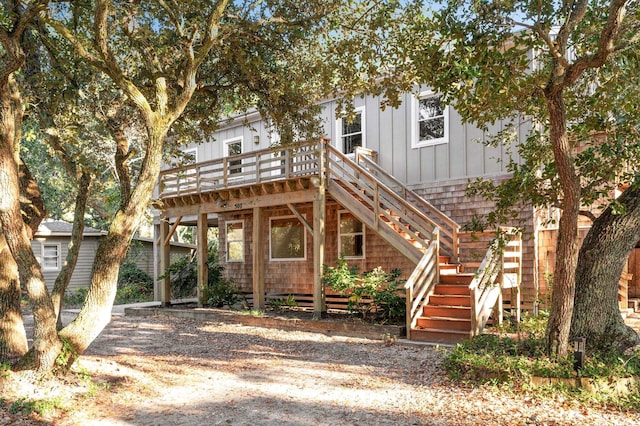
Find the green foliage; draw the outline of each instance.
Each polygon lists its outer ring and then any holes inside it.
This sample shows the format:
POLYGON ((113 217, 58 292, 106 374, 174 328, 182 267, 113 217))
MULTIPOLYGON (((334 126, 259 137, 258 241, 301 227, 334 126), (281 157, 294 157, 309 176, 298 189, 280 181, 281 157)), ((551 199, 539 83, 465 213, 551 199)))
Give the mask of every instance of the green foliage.
POLYGON ((285 298, 275 298, 267 300, 267 305, 273 309, 280 312, 285 310, 288 308, 294 308, 299 307, 294 295, 290 294, 285 298))
POLYGON ((55 362, 56 366, 56 370, 62 372, 67 372, 71 366, 75 361, 78 357, 78 353, 69 340, 61 336, 58 336, 62 342, 62 347, 55 362))
MULTIPOLYGON (((476 384, 498 384, 507 389, 516 389, 520 392, 531 390, 529 383, 532 377, 560 378, 573 378, 580 377, 604 380, 608 382, 617 378, 632 377, 640 377, 640 351, 628 354, 616 353, 587 357, 583 368, 578 372, 574 371, 574 361, 572 355, 556 360, 546 356, 544 334, 549 313, 545 312, 537 317, 525 316, 520 326, 503 327, 499 330, 500 334, 482 334, 462 343, 450 350, 443 362, 443 366, 452 380, 476 384), (506 334, 520 332, 519 338, 512 338, 506 334)), ((571 389, 562 383, 541 388, 535 391, 538 396, 551 395, 561 392, 569 396, 581 400, 594 401, 594 395, 578 389, 571 389)), ((640 408, 640 400, 635 392, 626 396, 597 394, 596 398, 599 402, 637 409, 640 408)))
POLYGON ((398 294, 403 288, 399 277, 402 271, 395 269, 390 273, 386 273, 381 267, 377 267, 360 275, 357 267, 350 267, 342 256, 336 263, 335 268, 324 264, 323 279, 326 285, 333 290, 349 297, 348 308, 350 312, 360 314, 363 319, 383 323, 391 321, 404 321, 406 308, 404 299, 398 294))
POLYGON ((121 304, 134 303, 148 301, 153 299, 154 285, 153 278, 139 268, 134 261, 129 261, 122 264, 120 267, 118 279, 118 287, 114 304, 121 304))
MULTIPOLYGON (((237 289, 232 280, 224 277, 223 272, 224 268, 219 263, 217 240, 209 243, 207 262, 208 276, 207 285, 202 289, 202 304, 219 307, 226 305, 233 306, 238 300, 237 289)), ((178 261, 172 264, 168 269, 171 279, 172 297, 176 298, 180 298, 193 295, 195 291, 197 283, 197 256, 189 257, 185 256, 178 261)))
POLYGON ((64 306, 71 307, 77 307, 82 306, 86 298, 88 291, 88 287, 80 287, 74 293, 67 291, 65 293, 63 302, 64 306))
MULTIPOLYGON (((184 256, 169 266, 168 271, 171 283, 171 292, 172 298, 181 298, 194 295, 197 282, 197 257, 193 256, 184 256)), ((164 279, 164 275, 159 278, 164 279)))
POLYGON ((215 307, 232 306, 238 302, 239 298, 237 289, 231 280, 220 276, 216 281, 210 282, 202 289, 202 294, 203 304, 215 307))
POLYGON ((8 409, 9 413, 14 414, 30 415, 35 412, 41 416, 46 416, 51 414, 57 409, 67 409, 63 402, 62 398, 57 398, 41 400, 30 400, 26 398, 21 398, 11 403, 8 409))

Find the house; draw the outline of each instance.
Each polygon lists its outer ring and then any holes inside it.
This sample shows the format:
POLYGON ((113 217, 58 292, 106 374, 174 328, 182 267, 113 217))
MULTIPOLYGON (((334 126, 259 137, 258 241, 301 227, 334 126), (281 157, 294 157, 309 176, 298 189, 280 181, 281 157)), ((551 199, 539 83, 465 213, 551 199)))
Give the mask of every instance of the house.
MULTIPOLYGON (((157 193, 159 213, 155 240, 166 243, 180 223, 198 226, 199 285, 205 283, 206 233, 211 225, 219 228, 220 258, 228 277, 253 298, 254 308, 263 309, 268 298, 291 295, 302 301, 311 301, 314 311, 320 316, 336 299, 321 281, 323 264, 333 264, 341 255, 362 272, 380 266, 386 270, 400 268, 407 283, 407 333, 412 339, 451 343, 479 332, 494 309, 500 318, 504 304, 519 316, 520 308, 534 310, 546 288, 540 279, 548 269, 540 256, 539 246, 548 251, 549 236, 540 242, 544 213, 525 206, 520 213, 528 232, 527 238, 511 237, 503 258, 487 246, 495 233, 479 232, 472 236, 465 229, 479 231, 477 218, 493 210, 490 202, 464 194, 469 180, 479 177, 501 180, 508 177, 505 166, 508 154, 505 146, 488 146, 481 143, 488 135, 466 122, 436 94, 426 90, 419 95, 405 94, 400 108, 380 110, 378 97, 355 99, 355 119, 335 119, 337 104, 333 99, 322 103, 326 138, 289 147, 277 147, 278 137, 257 114, 244 115, 223 123, 213 140, 194 145, 184 151, 193 161, 192 165, 162 170, 157 193)), ((161 271, 168 265, 168 251, 165 244, 159 248, 161 271)), ((167 279, 159 287, 162 303, 169 304, 167 279)), ((522 139, 529 128, 524 120, 519 127, 522 139)), ((491 132, 500 131, 506 123, 497 122, 491 132)))
MULTIPOLYGON (((69 243, 71 239, 73 224, 68 222, 55 220, 45 220, 40 225, 32 240, 31 244, 34 254, 42 266, 42 270, 47 286, 51 290, 67 256, 69 243)), ((108 232, 89 227, 85 227, 77 263, 72 275, 67 291, 72 293, 83 287, 88 287, 91 279, 92 269, 95 256, 99 244, 108 232)), ((150 276, 154 276, 155 272, 154 267, 154 247, 152 238, 136 237, 133 242, 126 258, 135 262, 139 268, 150 276)), ((171 254, 173 262, 182 256, 189 255, 193 252, 193 245, 171 241, 171 254)))

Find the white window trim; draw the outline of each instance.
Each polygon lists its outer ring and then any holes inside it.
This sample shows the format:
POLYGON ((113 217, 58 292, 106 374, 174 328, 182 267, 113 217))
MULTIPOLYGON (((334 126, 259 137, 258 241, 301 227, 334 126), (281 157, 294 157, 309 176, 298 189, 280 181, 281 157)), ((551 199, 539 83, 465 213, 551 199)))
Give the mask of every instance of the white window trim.
POLYGON ((341 233, 340 228, 342 214, 350 214, 354 219, 358 220, 353 214, 347 210, 338 210, 338 223, 337 227, 338 241, 338 253, 342 256, 342 236, 358 235, 362 235, 362 256, 344 256, 345 259, 366 259, 366 228, 364 223, 360 222, 362 226, 362 233, 347 233, 345 234, 341 233))
MULTIPOLYGON (((242 136, 232 138, 223 140, 223 144, 224 148, 223 155, 225 157, 229 157, 229 145, 240 142, 241 149, 241 153, 244 153, 245 148, 243 138, 242 136)), ((238 179, 242 176, 235 176, 231 174, 228 177, 229 180, 238 179)), ((242 167, 238 173, 237 171, 238 175, 242 173, 242 167)))
MULTIPOLYGON (((232 263, 236 262, 240 263, 245 261, 245 251, 246 247, 245 236, 245 225, 243 220, 232 220, 225 222, 225 242, 226 246, 225 249, 226 251, 225 256, 227 263, 232 263), (229 259, 229 245, 230 241, 228 238, 229 232, 228 234, 228 229, 229 225, 237 224, 238 223, 242 224, 242 259, 229 259)), ((237 239, 232 241, 238 241, 237 239)))
POLYGON ((419 101, 425 98, 437 96, 438 94, 432 91, 425 91, 420 93, 418 97, 413 97, 411 105, 411 137, 412 147, 413 149, 449 143, 449 125, 450 105, 444 105, 443 111, 444 119, 444 137, 427 141, 420 141, 419 122, 418 116, 419 108, 419 101))
POLYGON ((190 148, 182 150, 183 154, 188 155, 192 155, 194 159, 194 163, 188 163, 190 164, 194 164, 198 162, 198 151, 197 147, 193 147, 195 148, 190 148))
POLYGON ((51 243, 41 242, 41 259, 40 263, 43 271, 61 271, 61 243, 51 243), (57 267, 47 267, 45 263, 45 246, 57 246, 57 267))
MULTIPOLYGON (((343 152, 343 138, 342 129, 343 121, 347 117, 342 117, 337 119, 336 120, 336 148, 341 152, 350 157, 354 156, 354 153, 347 154, 343 152)), ((361 125, 362 143, 361 147, 366 149, 366 120, 365 105, 360 107, 354 108, 354 112, 360 113, 361 117, 361 125)))
MULTIPOLYGON (((294 215, 289 215, 287 216, 275 216, 269 218, 269 260, 275 262, 286 262, 307 261, 307 234, 306 230, 303 225, 298 218, 294 215), (303 231, 303 248, 304 256, 300 258, 273 258, 272 253, 272 245, 271 241, 272 235, 272 222, 275 220, 280 220, 283 219, 295 219, 299 221, 303 231)), ((302 216, 305 217, 305 215, 302 216)))

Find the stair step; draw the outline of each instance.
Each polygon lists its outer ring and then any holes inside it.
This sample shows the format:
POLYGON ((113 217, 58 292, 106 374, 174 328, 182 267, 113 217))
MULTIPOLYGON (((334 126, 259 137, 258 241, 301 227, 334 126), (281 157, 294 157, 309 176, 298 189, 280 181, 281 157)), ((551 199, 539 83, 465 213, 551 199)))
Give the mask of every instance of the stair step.
POLYGON ((440 279, 440 284, 464 284, 469 285, 473 279, 474 274, 441 274, 440 279))
POLYGON ((464 306, 446 306, 428 305, 423 307, 422 317, 444 317, 448 318, 469 319, 471 315, 471 308, 464 306))
POLYGON ((470 307, 471 305, 470 297, 462 295, 450 295, 434 294, 429 297, 429 305, 440 306, 457 306, 470 307))
POLYGON ((434 291, 435 294, 444 295, 462 295, 469 296, 470 292, 469 288, 467 284, 436 284, 434 291))
POLYGON ((444 330, 450 330, 471 332, 471 322, 470 318, 462 318, 440 317, 418 317, 416 325, 421 328, 426 328, 444 330))
POLYGON ((411 329, 411 340, 439 344, 449 344, 454 345, 462 342, 470 338, 470 332, 464 332, 448 330, 433 329, 417 328, 411 329))
POLYGON ((443 275, 454 275, 458 274, 460 265, 458 264, 454 264, 448 263, 446 264, 440 264, 439 268, 440 270, 440 274, 443 275))
POLYGON ((451 259, 451 257, 447 255, 439 255, 438 258, 438 262, 441 264, 449 264, 451 259))

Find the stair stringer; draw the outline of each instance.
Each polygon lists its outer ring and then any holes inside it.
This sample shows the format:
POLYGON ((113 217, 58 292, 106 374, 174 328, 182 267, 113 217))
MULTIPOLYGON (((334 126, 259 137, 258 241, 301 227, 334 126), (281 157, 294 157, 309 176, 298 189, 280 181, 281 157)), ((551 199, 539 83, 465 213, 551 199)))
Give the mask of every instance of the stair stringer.
POLYGON ((408 240, 390 226, 376 217, 375 213, 362 202, 358 200, 348 191, 342 186, 333 180, 329 180, 327 187, 329 194, 338 202, 355 216, 360 221, 373 230, 387 242, 404 255, 414 264, 418 264, 423 255, 422 250, 416 247, 408 240))

